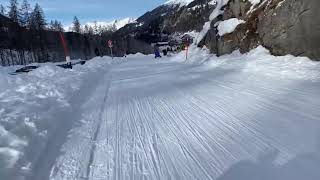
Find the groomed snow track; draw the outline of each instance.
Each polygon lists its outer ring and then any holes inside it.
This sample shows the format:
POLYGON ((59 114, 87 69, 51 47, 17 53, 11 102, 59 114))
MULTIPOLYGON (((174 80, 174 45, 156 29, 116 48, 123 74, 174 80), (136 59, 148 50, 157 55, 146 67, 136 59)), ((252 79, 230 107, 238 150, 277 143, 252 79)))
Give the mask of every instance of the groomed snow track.
POLYGON ((114 63, 111 69, 107 68, 96 84, 95 90, 87 97, 85 102, 77 109, 82 113, 79 119, 73 119, 76 123, 68 135, 67 142, 62 146, 60 154, 50 172, 38 170, 32 174, 33 180, 45 180, 43 174, 48 173, 46 178, 52 180, 212 180, 216 179, 223 180, 274 179, 278 180, 313 179, 320 179, 320 174, 318 170, 320 162, 320 97, 319 92, 320 86, 318 82, 271 78, 257 73, 243 72, 239 66, 227 69, 220 67, 208 70, 202 66, 165 61, 154 61, 151 56, 131 58, 122 63, 114 63))

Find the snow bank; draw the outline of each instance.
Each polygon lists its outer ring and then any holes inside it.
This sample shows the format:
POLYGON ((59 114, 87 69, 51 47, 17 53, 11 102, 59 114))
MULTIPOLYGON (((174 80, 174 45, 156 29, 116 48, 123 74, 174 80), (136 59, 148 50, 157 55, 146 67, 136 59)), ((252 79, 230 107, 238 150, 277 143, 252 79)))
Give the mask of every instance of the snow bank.
POLYGON ((253 75, 261 75, 272 78, 292 79, 299 80, 303 80, 320 81, 320 63, 316 61, 313 61, 306 57, 296 57, 292 55, 280 56, 274 56, 265 48, 261 46, 258 47, 245 54, 241 54, 239 51, 235 51, 231 54, 225 55, 218 57, 214 54, 210 54, 209 50, 205 47, 201 49, 193 45, 189 47, 188 60, 186 60, 186 53, 187 52, 183 51, 169 59, 172 61, 178 62, 202 64, 204 68, 208 69, 217 68, 224 68, 236 70, 245 73, 249 73, 253 75))
POLYGON ((233 18, 220 22, 217 28, 218 30, 218 34, 221 36, 226 35, 224 34, 232 33, 236 28, 239 24, 245 23, 245 21, 235 18, 233 18))
POLYGON ((73 70, 57 67, 55 64, 49 63, 44 64, 39 68, 27 74, 13 75, 7 74, 22 66, 4 67, 0 67, 0 168, 0 177, 5 177, 9 171, 4 169, 12 169, 23 170, 23 167, 27 167, 36 160, 41 151, 45 145, 48 137, 55 128, 54 124, 58 122, 58 119, 55 120, 57 109, 67 109, 72 96, 85 84, 84 79, 90 74, 92 74, 108 67, 111 62, 111 58, 96 58, 83 65, 76 65, 73 70))

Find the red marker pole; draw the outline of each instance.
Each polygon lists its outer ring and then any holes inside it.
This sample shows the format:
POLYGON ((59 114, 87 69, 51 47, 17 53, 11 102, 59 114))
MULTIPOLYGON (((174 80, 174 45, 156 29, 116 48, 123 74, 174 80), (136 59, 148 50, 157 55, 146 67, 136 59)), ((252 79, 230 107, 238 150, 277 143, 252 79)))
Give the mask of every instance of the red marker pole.
POLYGON ((67 47, 64 36, 62 32, 60 32, 60 37, 62 45, 64 49, 64 52, 66 59, 67 64, 71 64, 70 59, 69 53, 67 47))
POLYGON ((185 44, 186 56, 186 62, 188 59, 188 53, 189 43, 187 43, 185 44))

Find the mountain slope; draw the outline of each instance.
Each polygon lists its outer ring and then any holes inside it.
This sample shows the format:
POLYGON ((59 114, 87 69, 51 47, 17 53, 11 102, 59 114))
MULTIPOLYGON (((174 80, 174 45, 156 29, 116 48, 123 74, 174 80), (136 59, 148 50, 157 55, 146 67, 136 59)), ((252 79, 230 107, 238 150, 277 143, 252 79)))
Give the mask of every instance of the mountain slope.
POLYGON ((115 20, 108 22, 99 21, 95 22, 89 22, 84 25, 86 25, 90 27, 94 28, 95 25, 100 26, 100 27, 114 30, 117 30, 123 27, 128 24, 133 23, 137 20, 134 18, 128 18, 130 17, 122 19, 116 20, 115 20))
MULTIPOLYGON (((303 0, 252 0, 248 1, 236 0, 171 0, 153 10, 146 13, 138 18, 136 22, 128 25, 120 29, 115 33, 114 37, 129 37, 138 40, 147 44, 160 41, 165 41, 172 35, 177 34, 181 34, 192 31, 198 32, 199 34, 195 42, 201 47, 205 46, 209 48, 211 52, 219 55, 228 54, 238 49, 244 53, 260 45, 262 45, 267 48, 275 55, 281 55, 292 54, 296 56, 306 56, 315 60, 320 59, 320 52, 318 44, 320 41, 320 13, 317 9, 320 5, 320 1, 316 0, 305 1, 303 0), (233 22, 242 22, 237 24, 228 24, 233 22), (225 30, 228 26, 232 30, 225 30)), ((122 47, 128 49, 130 47, 122 47)))
POLYGON ((311 0, 307 1, 301 0, 275 0, 253 1, 242 1, 232 0, 224 8, 224 12, 221 17, 217 18, 212 21, 210 30, 204 40, 198 45, 202 46, 205 45, 214 53, 219 55, 231 53, 233 51, 238 49, 242 52, 247 52, 251 49, 261 45, 269 49, 275 55, 280 55, 291 54, 297 56, 307 56, 315 60, 320 59, 320 50, 318 44, 320 40, 320 31, 318 30, 320 26, 320 13, 318 9, 320 6, 320 1, 316 0, 311 0), (241 24, 233 32, 220 36, 218 28, 221 21, 227 21, 232 18, 237 18, 246 22, 241 24))

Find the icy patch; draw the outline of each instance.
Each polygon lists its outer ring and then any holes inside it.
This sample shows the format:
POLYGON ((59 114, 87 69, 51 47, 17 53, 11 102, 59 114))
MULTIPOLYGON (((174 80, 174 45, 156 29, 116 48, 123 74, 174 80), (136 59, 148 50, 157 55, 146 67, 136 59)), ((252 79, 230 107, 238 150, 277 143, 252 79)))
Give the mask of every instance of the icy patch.
POLYGON ((232 33, 236 28, 239 24, 246 23, 244 22, 246 21, 242 20, 236 18, 233 18, 220 22, 217 28, 218 28, 218 34, 221 36, 226 35, 224 34, 232 33))

